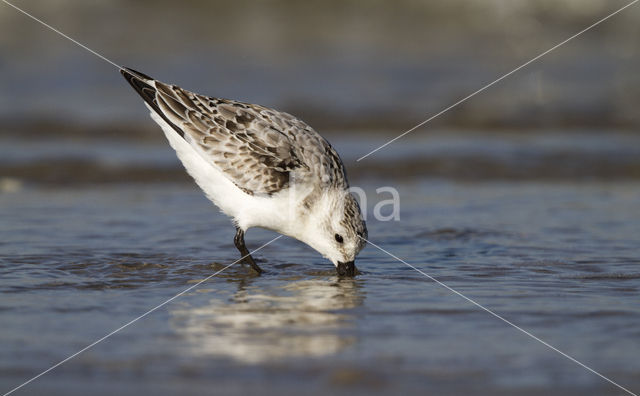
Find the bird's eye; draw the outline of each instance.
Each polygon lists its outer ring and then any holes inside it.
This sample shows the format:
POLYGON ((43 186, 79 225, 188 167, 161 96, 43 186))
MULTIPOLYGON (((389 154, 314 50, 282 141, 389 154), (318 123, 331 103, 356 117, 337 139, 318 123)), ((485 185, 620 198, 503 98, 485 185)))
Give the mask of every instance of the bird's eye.
POLYGON ((343 237, 341 235, 337 234, 335 234, 335 240, 339 243, 343 243, 343 237))

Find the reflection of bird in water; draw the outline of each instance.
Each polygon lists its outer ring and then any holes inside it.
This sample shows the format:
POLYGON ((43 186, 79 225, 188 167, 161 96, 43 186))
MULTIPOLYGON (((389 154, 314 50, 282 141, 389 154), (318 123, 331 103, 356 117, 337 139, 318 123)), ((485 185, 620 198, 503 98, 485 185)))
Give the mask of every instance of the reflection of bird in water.
POLYGON ((291 283, 269 291, 257 291, 252 288, 250 292, 242 286, 234 296, 233 303, 227 304, 221 299, 212 299, 209 305, 171 311, 171 325, 178 334, 185 338, 192 347, 189 352, 195 355, 224 356, 243 363, 258 363, 290 357, 315 357, 331 355, 355 342, 355 338, 339 334, 338 330, 349 327, 351 318, 347 312, 336 312, 360 306, 365 298, 357 282, 346 280, 333 283, 319 280, 306 280, 291 283))
POLYGON ((340 275, 354 276, 356 272, 354 261, 356 256, 365 245, 367 230, 357 202, 350 192, 343 164, 337 153, 325 139, 303 122, 288 114, 261 106, 199 95, 173 85, 167 85, 141 73, 125 68, 120 71, 146 102, 152 117, 162 128, 168 140, 189 173, 212 201, 226 214, 231 217, 236 225, 235 244, 245 259, 258 274, 262 272, 249 253, 244 241, 244 232, 251 227, 260 227, 273 230, 304 242, 332 261, 340 275))

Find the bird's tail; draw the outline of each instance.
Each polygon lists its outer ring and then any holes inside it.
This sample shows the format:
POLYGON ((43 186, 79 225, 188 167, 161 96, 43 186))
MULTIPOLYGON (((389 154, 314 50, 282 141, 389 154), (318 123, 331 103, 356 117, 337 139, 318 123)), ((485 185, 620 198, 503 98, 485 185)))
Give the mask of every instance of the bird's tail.
POLYGON ((184 132, 172 122, 169 119, 160 108, 157 101, 157 92, 155 84, 156 80, 149 76, 129 68, 124 67, 119 70, 129 84, 133 87, 154 112, 170 125, 180 136, 184 138, 184 132))

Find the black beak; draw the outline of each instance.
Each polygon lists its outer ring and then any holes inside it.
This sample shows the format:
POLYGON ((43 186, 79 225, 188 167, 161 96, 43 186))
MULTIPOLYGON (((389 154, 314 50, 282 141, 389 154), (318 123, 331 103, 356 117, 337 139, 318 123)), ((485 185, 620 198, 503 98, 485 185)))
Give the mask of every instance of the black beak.
POLYGON ((356 274, 356 268, 353 260, 352 262, 347 262, 345 263, 339 262, 337 268, 336 266, 337 273, 339 277, 354 277, 356 274))

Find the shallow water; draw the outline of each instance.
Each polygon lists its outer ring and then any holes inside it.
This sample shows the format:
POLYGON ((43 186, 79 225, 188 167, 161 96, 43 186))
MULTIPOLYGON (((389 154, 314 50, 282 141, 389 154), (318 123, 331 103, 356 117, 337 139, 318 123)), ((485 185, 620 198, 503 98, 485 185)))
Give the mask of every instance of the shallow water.
MULTIPOLYGON (((353 280, 338 280, 331 265, 306 246, 284 237, 255 254, 266 274, 252 277, 245 266, 237 264, 28 385, 15 394, 174 394, 178 393, 271 394, 381 393, 396 392, 443 394, 622 394, 620 390, 369 245, 356 262, 362 274, 353 280)), ((545 182, 461 181, 410 178, 397 180, 370 177, 352 181, 369 192, 369 239, 631 390, 640 390, 640 303, 640 181, 545 182), (377 222, 371 215, 377 186, 394 185, 401 194, 401 222, 377 222)), ((10 389, 236 260, 238 255, 232 243, 233 228, 191 183, 118 183, 56 188, 34 185, 0 195, 0 323, 0 390, 10 389)), ((253 249, 277 235, 253 229, 246 236, 253 249)))
MULTIPOLYGON (((420 130, 357 165, 355 159, 605 15, 610 3, 584 2, 539 2, 509 7, 506 2, 378 2, 363 13, 361 3, 259 2, 192 2, 177 13, 175 2, 73 2, 61 13, 58 1, 26 5, 30 12, 120 64, 130 65, 158 78, 207 94, 265 104, 297 114, 319 129, 347 128, 330 137, 347 164, 352 183, 367 190, 370 240, 633 391, 640 393, 640 137, 634 132, 521 131, 456 133, 420 130), (374 193, 377 186, 395 186, 401 195, 401 222, 378 222, 371 216, 375 202, 389 197, 374 193)), ((7 33, 1 36, 3 84, 0 94, 0 294, 0 393, 6 392, 238 259, 231 223, 214 208, 187 178, 162 136, 135 130, 130 121, 153 127, 138 99, 112 67, 6 7, 0 7, 0 20, 7 33)), ((337 280, 332 266, 307 247, 284 237, 255 254, 266 274, 256 278, 238 263, 14 393, 27 395, 326 394, 541 395, 621 395, 622 391, 373 247, 364 250, 356 263, 363 274, 352 280, 337 280)), ((637 130, 638 8, 631 8, 563 49, 439 119, 429 127, 525 127, 617 125, 637 130)), ((277 235, 253 229, 246 234, 249 247, 254 249, 277 235)))

